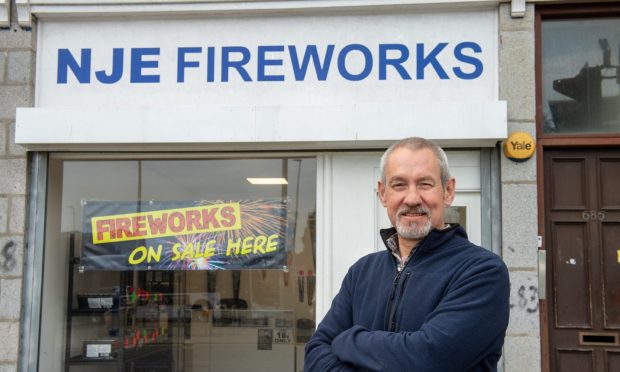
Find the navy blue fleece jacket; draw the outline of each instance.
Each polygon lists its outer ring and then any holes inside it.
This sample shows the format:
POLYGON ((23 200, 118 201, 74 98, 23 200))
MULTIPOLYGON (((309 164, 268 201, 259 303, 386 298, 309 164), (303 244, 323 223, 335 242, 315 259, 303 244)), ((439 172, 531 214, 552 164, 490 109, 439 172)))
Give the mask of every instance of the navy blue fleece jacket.
MULTIPOLYGON (((446 372, 451 371, 495 371, 502 348, 509 315, 509 280, 507 270, 502 260, 495 254, 471 243, 460 226, 454 225, 442 231, 434 230, 417 246, 404 269, 398 273, 396 260, 388 250, 364 256, 350 268, 329 311, 306 346, 305 372, 328 371, 418 371, 446 372)), ((380 231, 384 241, 395 232, 394 228, 380 231)))

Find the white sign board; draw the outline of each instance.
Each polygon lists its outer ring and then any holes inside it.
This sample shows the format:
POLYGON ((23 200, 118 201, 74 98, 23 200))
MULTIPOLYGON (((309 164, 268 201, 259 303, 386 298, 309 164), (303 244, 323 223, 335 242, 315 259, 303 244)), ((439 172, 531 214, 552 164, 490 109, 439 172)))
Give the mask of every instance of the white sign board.
MULTIPOLYGON (((466 139, 505 137, 505 104, 498 102, 498 23, 496 9, 463 12, 382 14, 378 15, 289 16, 185 19, 78 21, 47 20, 40 22, 36 83, 36 109, 18 109, 17 140, 24 144, 65 143, 109 143, 93 127, 111 120, 102 113, 127 113, 133 120, 114 124, 128 130, 121 143, 253 142, 390 140, 410 134, 411 121, 403 121, 403 115, 417 114, 415 122, 430 125, 423 133, 430 138, 443 138, 431 128, 438 124, 433 112, 442 111, 441 119, 450 121, 452 112, 466 139), (149 108, 172 110, 166 114, 176 118, 181 129, 205 124, 210 132, 219 123, 237 122, 240 128, 224 136, 212 135, 207 138, 177 135, 157 138, 152 123, 145 123, 149 108), (311 113, 318 107, 316 138, 306 137, 303 128, 294 128, 297 115, 311 113), (382 111, 389 110, 391 116, 401 121, 389 135, 380 136, 382 111), (87 124, 82 121, 91 108, 99 113, 87 124), (45 116, 47 128, 57 132, 48 134, 37 118, 45 116), (78 109, 73 121, 65 115, 70 108, 78 109), (199 119, 192 119, 192 109, 200 109, 199 119), (59 130, 71 132, 71 138, 59 136, 59 130), (464 105, 472 117, 459 114, 464 105), (342 118, 359 120, 354 123, 342 123, 342 118), (147 127, 151 129, 147 137, 142 131, 147 127), (245 121, 237 121, 240 112, 245 121), (485 132, 474 129, 479 124, 485 132), (53 117, 62 117, 56 124, 53 117)), ((301 117, 303 125, 313 120, 301 117)))
POLYGON ((497 20, 496 9, 486 11, 382 15, 242 18, 209 18, 203 19, 59 22, 47 21, 41 23, 37 80, 37 106, 172 106, 179 107, 198 106, 359 104, 364 102, 461 101, 497 100, 497 20))

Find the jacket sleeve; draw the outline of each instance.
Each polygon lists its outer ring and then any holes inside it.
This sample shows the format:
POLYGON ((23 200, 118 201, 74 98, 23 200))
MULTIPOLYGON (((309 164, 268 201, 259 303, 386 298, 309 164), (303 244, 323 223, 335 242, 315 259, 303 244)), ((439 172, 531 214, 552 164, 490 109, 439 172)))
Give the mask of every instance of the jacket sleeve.
MULTIPOLYGON (((464 271, 449 285, 445 295, 434 310, 428 316, 419 330, 412 332, 371 331, 360 326, 354 326, 339 334, 332 343, 332 350, 340 360, 350 363, 359 369, 381 371, 461 371, 471 369, 489 354, 496 351, 502 343, 509 317, 509 280, 507 270, 501 259, 495 257, 464 271)), ((407 310, 403 309, 405 316, 407 310)))
POLYGON ((352 365, 341 361, 332 351, 332 342, 335 337, 352 326, 351 289, 351 271, 350 269, 343 281, 340 291, 334 299, 330 309, 305 347, 305 361, 304 372, 335 371, 357 371, 352 365))

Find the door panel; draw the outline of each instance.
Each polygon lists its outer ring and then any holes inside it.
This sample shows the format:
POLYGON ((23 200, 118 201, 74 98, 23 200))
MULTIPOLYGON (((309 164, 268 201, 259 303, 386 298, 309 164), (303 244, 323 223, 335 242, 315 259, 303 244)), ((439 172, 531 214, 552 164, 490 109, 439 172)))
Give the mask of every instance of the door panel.
POLYGON ((606 357, 607 355, 607 365, 608 371, 620 371, 620 352, 610 351, 608 351, 606 357))
POLYGON ((584 244, 586 232, 586 226, 582 223, 555 223, 553 233, 556 244, 552 253, 554 261, 556 287, 554 292, 556 319, 556 327, 562 328, 571 327, 587 328, 591 327, 590 304, 590 292, 586 259, 587 255, 585 251, 586 247, 584 244))
POLYGON ((545 151, 544 158, 545 186, 545 227, 547 243, 547 292, 553 294, 548 301, 550 364, 552 371, 604 371, 609 372, 618 370, 620 348, 618 344, 620 324, 620 192, 620 150, 608 150, 566 149, 545 151))
POLYGON ((620 185, 620 160, 616 159, 601 159, 600 168, 599 172, 601 176, 600 190, 602 208, 609 209, 620 209, 620 193, 617 186, 620 185))
POLYGON ((560 371, 569 372, 575 372, 592 371, 593 359, 593 355, 591 351, 577 350, 558 350, 557 354, 557 362, 560 371))
POLYGON ((603 223, 602 230, 602 239, 604 250, 603 260, 602 264, 604 273, 603 288, 604 314, 605 329, 620 329, 620 243, 620 223, 603 223))
POLYGON ((585 162, 581 159, 568 159, 555 159, 552 171, 553 176, 552 180, 557 180, 560 182, 552 182, 552 191, 551 195, 554 209, 570 210, 571 209, 584 209, 586 204, 587 186, 584 181, 586 180, 585 173, 585 162), (566 187, 562 180, 570 180, 572 187, 566 187))

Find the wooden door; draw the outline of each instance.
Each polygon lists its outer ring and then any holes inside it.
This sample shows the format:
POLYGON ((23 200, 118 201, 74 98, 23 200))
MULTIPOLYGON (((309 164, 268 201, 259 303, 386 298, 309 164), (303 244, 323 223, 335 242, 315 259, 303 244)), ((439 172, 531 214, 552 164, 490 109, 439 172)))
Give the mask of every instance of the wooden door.
POLYGON ((575 371, 620 371, 620 150, 590 150, 577 149, 573 150, 548 150, 544 154, 545 190, 545 234, 547 254, 547 280, 550 357, 551 370, 564 372, 575 371))

